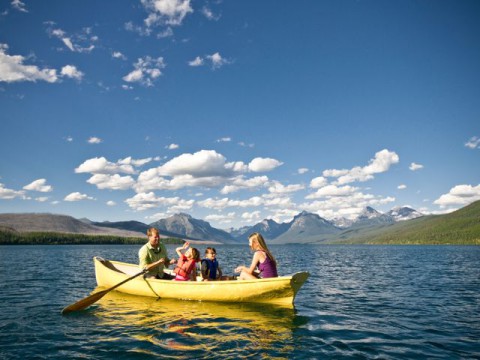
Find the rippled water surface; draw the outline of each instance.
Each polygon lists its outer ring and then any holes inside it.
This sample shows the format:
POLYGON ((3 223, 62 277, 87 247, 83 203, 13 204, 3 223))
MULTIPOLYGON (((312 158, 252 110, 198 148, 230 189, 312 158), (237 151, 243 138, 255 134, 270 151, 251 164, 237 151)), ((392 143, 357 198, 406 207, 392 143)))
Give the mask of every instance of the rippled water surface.
MULTIPOLYGON (((96 287, 92 256, 136 263, 139 246, 0 246, 0 359, 151 359, 155 358, 204 359, 268 358, 289 359, 350 358, 363 359, 480 359, 480 247, 422 246, 271 246, 284 275, 307 269, 312 275, 298 294, 293 310, 255 304, 230 304, 178 301, 128 296, 113 291, 87 310, 64 316, 60 314, 62 308, 88 295, 96 287)), ((246 246, 216 246, 224 273, 231 274, 236 265, 250 262, 251 254, 246 246)), ((169 246, 169 254, 174 256, 174 247, 169 246)), ((203 253, 204 245, 198 249, 203 253)))

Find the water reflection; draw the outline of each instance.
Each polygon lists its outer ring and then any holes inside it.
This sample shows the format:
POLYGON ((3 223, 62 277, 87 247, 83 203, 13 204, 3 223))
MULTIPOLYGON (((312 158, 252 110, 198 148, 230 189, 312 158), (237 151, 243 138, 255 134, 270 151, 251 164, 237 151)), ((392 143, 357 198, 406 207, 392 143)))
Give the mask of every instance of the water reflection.
POLYGON ((217 356, 228 357, 237 357, 243 352, 250 354, 255 353, 268 355, 268 357, 287 358, 294 349, 293 332, 296 317, 294 308, 284 308, 265 304, 225 303, 182 301, 134 296, 117 292, 110 292, 98 302, 97 307, 92 311, 98 318, 102 326, 120 330, 123 338, 127 333, 132 340, 142 342, 137 351, 154 355, 161 354, 165 355, 165 351, 182 351, 187 358, 194 355, 198 358, 214 352, 217 356))

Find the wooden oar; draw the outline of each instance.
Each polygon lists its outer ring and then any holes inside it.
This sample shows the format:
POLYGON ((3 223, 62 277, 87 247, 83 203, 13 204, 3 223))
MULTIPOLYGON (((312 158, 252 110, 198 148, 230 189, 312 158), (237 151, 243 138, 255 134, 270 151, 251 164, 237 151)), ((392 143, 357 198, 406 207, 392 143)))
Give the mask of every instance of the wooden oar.
POLYGON ((82 310, 86 308, 94 303, 100 299, 109 292, 129 281, 147 272, 147 269, 143 269, 142 271, 132 276, 113 286, 107 289, 90 295, 66 307, 62 311, 63 315, 76 311, 82 310))

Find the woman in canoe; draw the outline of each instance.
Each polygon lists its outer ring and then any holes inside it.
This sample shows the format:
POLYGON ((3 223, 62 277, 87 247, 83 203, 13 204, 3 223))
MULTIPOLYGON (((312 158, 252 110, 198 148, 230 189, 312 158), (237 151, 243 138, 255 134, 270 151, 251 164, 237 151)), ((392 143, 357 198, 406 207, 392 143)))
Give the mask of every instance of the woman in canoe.
POLYGON ((276 260, 269 250, 263 237, 260 233, 255 232, 249 236, 249 246, 254 252, 253 258, 250 267, 243 266, 238 266, 235 270, 235 272, 240 273, 238 279, 243 280, 261 278, 267 278, 278 277, 276 260), (257 267, 260 273, 254 272, 257 267))

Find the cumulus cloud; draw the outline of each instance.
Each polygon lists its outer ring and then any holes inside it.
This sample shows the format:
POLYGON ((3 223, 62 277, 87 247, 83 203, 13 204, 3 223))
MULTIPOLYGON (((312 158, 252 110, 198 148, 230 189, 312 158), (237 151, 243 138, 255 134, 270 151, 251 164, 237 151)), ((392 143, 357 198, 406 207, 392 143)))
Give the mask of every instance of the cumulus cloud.
POLYGON ((306 187, 305 186, 301 184, 291 184, 286 186, 282 184, 278 181, 271 181, 268 187, 268 191, 273 194, 283 194, 295 192, 302 190, 306 187))
POLYGON ((5 188, 5 185, 1 183, 0 184, 0 199, 7 200, 9 200, 17 198, 25 198, 25 192, 23 191, 16 191, 11 189, 5 188))
POLYGON ((222 194, 227 194, 235 192, 242 189, 254 189, 265 186, 269 180, 267 176, 260 176, 247 179, 246 180, 244 176, 240 176, 235 178, 230 184, 223 187, 220 192, 222 194))
POLYGON ((326 170, 323 172, 323 176, 328 177, 336 177, 338 184, 345 184, 358 181, 363 182, 374 179, 374 174, 386 172, 390 167, 390 166, 399 162, 399 156, 394 152, 385 149, 376 153, 374 158, 370 160, 369 165, 362 167, 355 167, 349 170, 345 169, 340 170, 334 169, 326 170))
POLYGON ((206 55, 205 57, 198 56, 194 59, 188 62, 189 66, 196 67, 202 66, 206 64, 207 61, 214 70, 219 68, 227 64, 231 63, 231 61, 221 56, 219 52, 210 55, 206 55))
POLYGON ((129 83, 139 83, 145 86, 149 87, 153 86, 154 81, 162 75, 161 70, 166 67, 163 57, 153 58, 149 56, 145 56, 144 58, 139 58, 134 65, 134 70, 130 72, 130 73, 123 77, 123 80, 129 83))
POLYGON ((398 186, 397 189, 402 190, 406 189, 408 187, 404 184, 402 184, 398 186))
POLYGON ((471 138, 470 138, 468 142, 465 143, 465 146, 470 149, 475 149, 480 148, 480 137, 475 136, 471 138))
POLYGON ((216 222, 222 224, 226 224, 230 223, 234 220, 236 220, 235 213, 236 212, 230 212, 227 214, 212 214, 205 216, 205 220, 211 222, 216 222))
POLYGON ((126 190, 132 188, 135 184, 135 180, 130 176, 121 176, 117 174, 112 175, 108 174, 96 174, 86 181, 93 185, 96 185, 100 189, 122 190, 126 190))
POLYGON ((75 79, 80 81, 84 75, 84 73, 80 71, 74 66, 70 65, 67 65, 63 67, 61 71, 61 75, 66 76, 66 77, 75 79))
POLYGON ((21 12, 28 12, 27 8, 26 10, 26 5, 20 0, 12 0, 11 5, 13 8, 21 12))
POLYGON ((112 53, 112 57, 117 59, 126 60, 127 58, 124 54, 119 51, 115 51, 112 53))
POLYGON ((196 57, 196 58, 188 62, 189 66, 196 67, 205 65, 204 64, 204 59, 199 56, 196 57))
POLYGON ((194 12, 190 5, 190 0, 141 0, 142 3, 148 13, 148 17, 144 21, 145 25, 150 28, 156 26, 162 26, 166 25, 177 26, 181 25, 184 19, 188 14, 194 12))
POLYGON ((25 190, 43 192, 49 192, 53 191, 53 187, 49 185, 46 185, 46 179, 38 179, 27 185, 22 188, 25 190))
POLYGON ((132 164, 128 164, 123 162, 122 160, 116 163, 109 162, 105 157, 96 157, 87 160, 75 169, 75 173, 81 173, 104 174, 113 174, 120 173, 133 174, 136 172, 132 164))
POLYGON ((310 194, 305 197, 308 199, 313 199, 326 197, 345 196, 349 196, 355 194, 359 190, 357 187, 353 187, 348 185, 342 186, 332 185, 328 185, 318 189, 315 193, 310 194))
POLYGON ((322 177, 317 177, 313 179, 312 179, 310 183, 310 187, 313 188, 320 188, 326 185, 327 185, 328 182, 326 178, 322 177))
POLYGON ((25 56, 17 55, 7 55, 8 45, 4 44, 0 44, 0 82, 5 82, 9 83, 13 82, 30 81, 34 82, 39 81, 45 81, 50 83, 54 83, 59 81, 57 74, 57 70, 45 68, 41 69, 34 65, 24 65, 25 56))
POLYGON ((304 174, 308 172, 310 170, 307 168, 300 168, 297 170, 298 174, 304 174))
POLYGON ((179 148, 179 145, 177 144, 171 143, 173 144, 171 144, 167 146, 166 145, 166 149, 170 150, 174 150, 179 148))
POLYGON ((100 144, 102 141, 103 140, 97 137, 90 137, 87 141, 88 143, 93 144, 100 144))
POLYGON ((250 171, 257 172, 263 172, 270 171, 274 169, 279 166, 283 165, 283 163, 275 159, 269 158, 262 158, 258 157, 254 159, 248 164, 248 168, 250 171))
POLYGON ((243 207, 241 208, 250 207, 257 207, 265 204, 265 199, 259 196, 255 196, 248 199, 241 200, 237 200, 226 198, 216 199, 212 198, 208 198, 204 200, 198 201, 197 204, 201 207, 203 207, 217 210, 221 210, 228 207, 243 207))
POLYGON ((137 211, 142 211, 150 209, 155 209, 161 207, 166 207, 175 209, 188 210, 192 208, 196 200, 185 200, 178 197, 167 198, 165 197, 157 197, 152 191, 147 193, 139 193, 132 197, 125 200, 129 207, 137 211))
POLYGON ((410 170, 413 171, 419 170, 423 168, 424 166, 420 164, 416 164, 415 162, 412 162, 409 167, 410 170))
POLYGON ((109 200, 111 201, 107 201, 106 204, 109 206, 116 206, 117 205, 115 201, 109 200))
POLYGON ((85 194, 81 194, 80 192, 74 192, 72 193, 71 193, 64 198, 64 201, 73 202, 85 200, 94 200, 96 199, 85 194))
POLYGON ((480 200, 480 184, 476 186, 468 185, 464 184, 462 185, 458 185, 450 189, 449 193, 441 195, 438 199, 434 201, 434 204, 438 205, 443 208, 450 206, 462 206, 467 205, 475 201, 480 200))

